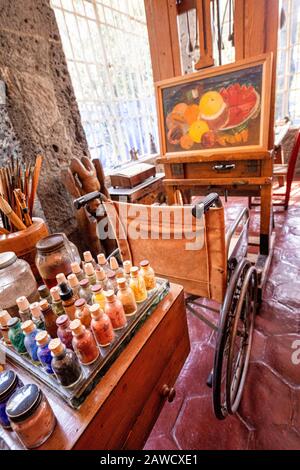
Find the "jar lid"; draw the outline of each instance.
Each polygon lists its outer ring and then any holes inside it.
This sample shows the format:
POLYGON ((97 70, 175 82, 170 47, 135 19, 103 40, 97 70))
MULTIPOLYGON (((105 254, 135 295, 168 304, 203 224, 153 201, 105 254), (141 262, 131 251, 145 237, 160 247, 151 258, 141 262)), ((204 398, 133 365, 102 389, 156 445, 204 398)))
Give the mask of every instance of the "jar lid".
POLYGON ((67 283, 64 282, 60 284, 60 296, 61 300, 65 301, 66 300, 71 299, 73 295, 73 291, 72 290, 67 283))
POLYGON ((74 319, 76 320, 71 321, 70 325, 70 329, 71 329, 73 335, 78 335, 82 333, 85 329, 84 325, 82 325, 81 321, 78 319, 74 319))
POLYGON ((149 262, 146 258, 144 261, 143 259, 140 263, 140 266, 143 267, 145 267, 149 265, 149 262))
POLYGON ((50 337, 47 331, 41 331, 36 335, 35 339, 38 344, 38 345, 42 346, 46 344, 50 341, 50 337))
POLYGON ((114 279, 116 276, 116 274, 112 271, 111 271, 107 273, 107 278, 110 279, 114 279))
POLYGON ((47 286, 46 285, 42 285, 38 287, 38 292, 41 298, 45 298, 49 296, 49 290, 47 286))
POLYGON ((70 321, 68 315, 64 314, 62 315, 60 315, 56 320, 56 324, 57 326, 61 326, 69 322, 70 321))
POLYGON ((102 290, 102 286, 98 284, 94 284, 96 285, 93 285, 91 289, 93 293, 94 292, 98 292, 102 290))
POLYGON ((115 295, 113 290, 109 290, 104 292, 106 298, 108 302, 110 302, 114 300, 115 295))
POLYGON ((44 254, 46 254, 55 251, 64 246, 64 239, 62 235, 58 233, 54 233, 43 238, 37 242, 36 246, 37 250, 44 254))
POLYGON ((8 321, 7 325, 9 328, 12 327, 16 326, 19 322, 20 324, 20 319, 17 317, 13 317, 8 321))
POLYGON ((9 266, 14 263, 17 259, 17 257, 15 253, 13 252, 3 252, 5 253, 0 253, 0 269, 3 269, 9 266))
POLYGON ((61 341, 59 338, 53 338, 49 343, 48 347, 51 352, 52 356, 58 356, 62 354, 65 350, 65 346, 61 341))
POLYGON ((126 286, 126 279, 122 277, 121 277, 117 279, 117 282, 118 286, 122 288, 126 286))
POLYGON ((86 304, 86 300, 82 298, 80 298, 75 301, 75 306, 76 308, 80 308, 84 306, 86 304))
POLYGON ((18 378, 16 374, 13 370, 7 370, 1 373, 0 374, 0 400, 3 400, 4 397, 12 392, 16 386, 18 378))
POLYGON ((130 273, 132 277, 134 277, 138 275, 139 269, 137 266, 133 266, 130 270, 130 273))
POLYGON ((27 334, 31 333, 32 331, 36 329, 36 328, 32 320, 26 320, 26 321, 22 323, 21 328, 24 333, 27 334))
POLYGON ((79 282, 80 286, 85 288, 89 286, 89 280, 85 278, 83 279, 79 282))
POLYGON ((39 303, 41 310, 43 311, 47 310, 48 306, 49 308, 49 304, 47 300, 48 299, 42 299, 39 303))
POLYGON ((93 319, 94 318, 98 318, 101 314, 102 313, 103 313, 99 305, 100 304, 94 304, 89 307, 90 313, 93 319))
POLYGON ((42 392, 39 387, 35 384, 28 384, 15 391, 8 401, 6 407, 6 412, 8 416, 11 421, 16 422, 22 421, 32 415, 41 402, 42 396, 42 392))

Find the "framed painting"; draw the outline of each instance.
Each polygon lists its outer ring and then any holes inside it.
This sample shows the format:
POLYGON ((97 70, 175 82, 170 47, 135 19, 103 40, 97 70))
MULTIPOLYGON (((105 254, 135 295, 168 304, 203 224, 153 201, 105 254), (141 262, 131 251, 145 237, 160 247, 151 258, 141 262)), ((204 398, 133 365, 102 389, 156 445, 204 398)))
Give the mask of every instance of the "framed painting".
POLYGON ((207 156, 220 154, 267 151, 268 147, 270 107, 272 54, 265 54, 260 56, 226 65, 212 68, 199 72, 162 81, 155 84, 157 102, 161 151, 162 156, 168 157, 177 156, 207 156))

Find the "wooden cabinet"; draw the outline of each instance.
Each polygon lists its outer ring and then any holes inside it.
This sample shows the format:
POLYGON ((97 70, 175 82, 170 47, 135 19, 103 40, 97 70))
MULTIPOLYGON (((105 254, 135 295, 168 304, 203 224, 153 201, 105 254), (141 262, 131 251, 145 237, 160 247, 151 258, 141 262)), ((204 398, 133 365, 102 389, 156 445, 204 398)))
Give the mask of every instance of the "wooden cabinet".
MULTIPOLYGON (((128 345, 103 378, 87 398, 79 410, 73 410, 42 385, 57 416, 58 424, 53 434, 40 449, 135 449, 142 448, 159 414, 162 407, 168 398, 166 391, 171 390, 189 352, 190 348, 185 309, 183 290, 181 286, 171 284, 170 292, 163 300, 132 339, 128 345)), ((20 448, 20 445, 13 433, 0 431, 0 435, 4 438, 11 447, 20 448)), ((26 383, 34 381, 30 376, 21 371, 17 371, 22 377, 26 383)), ((168 397, 172 398, 172 390, 168 397)))

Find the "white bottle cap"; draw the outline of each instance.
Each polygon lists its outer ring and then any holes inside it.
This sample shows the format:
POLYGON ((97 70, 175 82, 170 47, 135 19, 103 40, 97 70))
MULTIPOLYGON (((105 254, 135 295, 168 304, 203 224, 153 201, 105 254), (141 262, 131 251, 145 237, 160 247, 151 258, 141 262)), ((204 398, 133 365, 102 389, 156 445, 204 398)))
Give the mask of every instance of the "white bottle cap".
POLYGON ((30 309, 33 317, 37 319, 39 319, 41 315, 41 309, 39 303, 40 302, 35 302, 30 305, 30 309))
POLYGON ((79 286, 79 282, 77 276, 73 273, 67 276, 69 277, 67 277, 70 287, 73 288, 79 286))
POLYGON ((86 263, 94 261, 93 260, 93 258, 90 251, 85 251, 83 254, 84 260, 86 263))
POLYGON ((88 276, 92 276, 95 272, 94 268, 92 264, 93 263, 86 263, 84 267, 85 268, 85 272, 88 276))
POLYGON ((118 263, 115 257, 113 255, 110 259, 110 268, 113 270, 117 270, 119 267, 118 263))
POLYGON ((18 298, 17 297, 16 302, 18 306, 20 311, 26 311, 30 306, 30 305, 26 297, 24 296, 22 296, 18 298))
POLYGON ((60 273, 56 275, 57 284, 60 285, 58 284, 66 283, 67 285, 67 280, 65 275, 64 273, 60 273))
POLYGON ((77 274, 81 272, 81 270, 80 266, 78 262, 72 262, 71 265, 72 272, 75 274, 77 274))
POLYGON ((50 293, 52 297, 52 298, 54 301, 58 301, 62 300, 60 298, 60 290, 58 286, 55 286, 50 289, 50 293))
POLYGON ((101 254, 98 254, 97 259, 99 265, 105 265, 107 262, 105 255, 103 253, 99 253, 101 254))

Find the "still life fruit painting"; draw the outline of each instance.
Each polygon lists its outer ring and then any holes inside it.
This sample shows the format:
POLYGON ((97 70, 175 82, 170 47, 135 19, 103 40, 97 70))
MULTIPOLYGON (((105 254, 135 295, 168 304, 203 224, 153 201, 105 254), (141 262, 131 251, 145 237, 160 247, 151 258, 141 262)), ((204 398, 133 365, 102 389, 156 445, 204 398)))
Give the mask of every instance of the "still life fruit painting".
POLYGON ((195 80, 191 75, 191 80, 162 88, 163 129, 164 127, 166 152, 186 152, 190 151, 242 147, 256 145, 260 145, 261 130, 263 67, 262 63, 254 66, 195 80))

